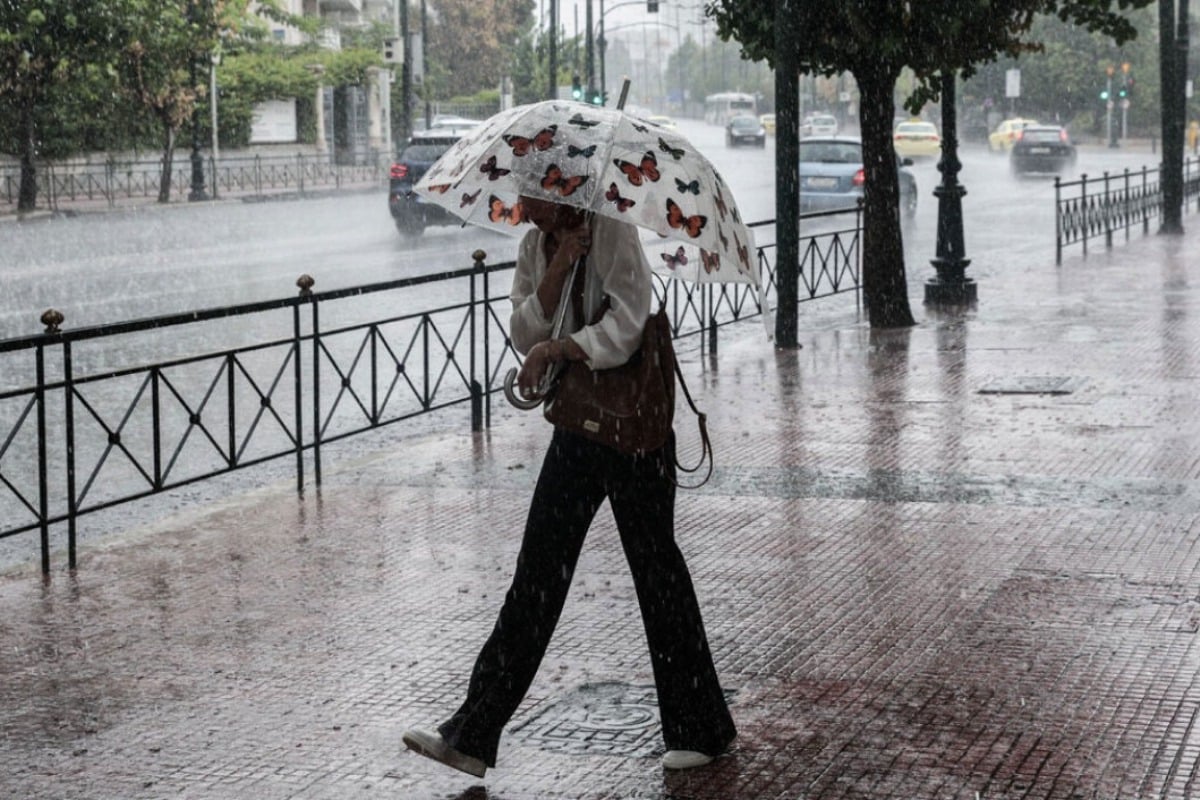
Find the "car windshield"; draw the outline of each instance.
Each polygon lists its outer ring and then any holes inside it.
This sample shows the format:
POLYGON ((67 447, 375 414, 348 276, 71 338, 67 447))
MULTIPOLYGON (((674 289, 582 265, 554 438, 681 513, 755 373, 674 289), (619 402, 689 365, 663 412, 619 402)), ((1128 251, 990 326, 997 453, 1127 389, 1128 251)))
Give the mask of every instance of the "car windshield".
POLYGON ((897 132, 902 133, 914 133, 927 134, 936 133, 936 129, 932 124, 926 123, 902 123, 897 128, 897 132))
POLYGON ((862 161, 860 144, 854 142, 838 142, 834 141, 820 142, 806 142, 802 140, 800 144, 800 162, 857 164, 862 161))
POLYGON ((1022 133, 1022 140, 1027 142, 1046 143, 1050 143, 1057 142, 1065 138, 1058 129, 1036 129, 1026 128, 1022 133))
POLYGON ((811 124, 825 126, 836 125, 836 120, 830 116, 815 116, 811 118, 811 124))
POLYGON ((732 128, 754 129, 760 127, 757 118, 740 116, 732 119, 730 124, 732 128))

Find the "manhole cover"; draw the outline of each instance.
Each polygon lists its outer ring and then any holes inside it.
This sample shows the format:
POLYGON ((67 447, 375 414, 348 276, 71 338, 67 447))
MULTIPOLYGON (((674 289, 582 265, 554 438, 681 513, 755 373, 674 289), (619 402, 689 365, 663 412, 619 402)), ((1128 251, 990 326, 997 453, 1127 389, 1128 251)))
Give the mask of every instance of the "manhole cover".
POLYGON ((544 750, 573 755, 600 755, 651 756, 662 750, 658 734, 660 729, 656 693, 654 686, 634 686, 617 682, 583 685, 543 709, 513 730, 515 734, 544 750))
POLYGON ((1059 376, 1023 376, 1025 377, 1004 378, 992 380, 977 391, 982 394, 1071 394, 1082 385, 1083 381, 1078 378, 1059 376))

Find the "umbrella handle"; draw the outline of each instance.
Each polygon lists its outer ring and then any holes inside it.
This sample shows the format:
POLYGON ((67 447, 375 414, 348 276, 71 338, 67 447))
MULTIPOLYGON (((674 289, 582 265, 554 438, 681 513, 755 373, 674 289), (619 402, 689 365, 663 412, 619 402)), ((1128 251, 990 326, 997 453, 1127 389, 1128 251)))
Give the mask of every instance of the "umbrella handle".
POLYGON ((519 397, 514 389, 514 384, 519 370, 513 366, 508 372, 505 377, 503 384, 503 388, 505 396, 509 403, 515 407, 524 410, 530 410, 537 407, 543 401, 543 396, 539 395, 527 400, 519 397))

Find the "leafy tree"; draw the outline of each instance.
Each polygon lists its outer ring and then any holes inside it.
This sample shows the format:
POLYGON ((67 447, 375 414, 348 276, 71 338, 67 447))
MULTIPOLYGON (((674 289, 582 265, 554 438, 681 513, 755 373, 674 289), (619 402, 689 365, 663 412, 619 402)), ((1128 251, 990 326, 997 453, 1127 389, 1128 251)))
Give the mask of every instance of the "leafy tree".
MULTIPOLYGON (((864 167, 866 174, 864 205, 863 270, 864 301, 872 328, 904 327, 914 323, 908 298, 899 217, 898 172, 891 141, 895 85, 903 67, 911 67, 919 85, 907 105, 914 110, 937 96, 937 80, 943 70, 961 71, 968 76, 978 64, 1041 49, 1029 32, 1038 14, 1056 14, 1059 18, 1101 32, 1121 42, 1135 37, 1135 27, 1115 10, 1146 6, 1154 0, 831 0, 793 0, 797 28, 805 33, 795 41, 800 72, 828 75, 851 71, 860 91, 864 167)), ((775 0, 710 0, 704 13, 716 19, 721 38, 736 39, 751 59, 773 61, 775 50, 775 0)))
POLYGON ((47 99, 81 74, 86 64, 96 63, 102 71, 108 69, 106 43, 111 40, 115 19, 124 4, 116 1, 97 4, 88 0, 0 0, 0 116, 11 116, 15 153, 20 156, 21 170, 18 211, 35 209, 37 199, 36 160, 42 153, 42 131, 53 117, 45 112, 47 99))
MULTIPOLYGON (((427 7, 427 25, 429 36, 425 46, 426 71, 424 92, 427 97, 447 98, 456 95, 469 95, 483 89, 496 87, 513 64, 513 57, 523 34, 534 24, 534 0, 429 0, 427 7)), ((419 19, 419 15, 412 15, 409 19, 419 19)))
POLYGON ((990 109, 994 116, 1014 109, 1018 114, 1069 126, 1077 136, 1088 134, 1103 136, 1106 110, 1099 92, 1106 87, 1106 67, 1115 67, 1114 95, 1120 83, 1122 64, 1130 64, 1129 76, 1137 85, 1129 95, 1128 119, 1131 135, 1134 130, 1156 130, 1159 118, 1159 87, 1156 79, 1158 54, 1153 10, 1148 8, 1127 12, 1126 16, 1139 32, 1138 38, 1118 47, 1111 38, 1049 16, 1037 17, 1031 29, 1031 37, 1044 44, 1043 51, 1024 54, 1018 59, 1003 58, 980 67, 977 73, 963 84, 962 98, 965 116, 976 121, 968 133, 981 137, 986 130, 985 111, 990 109), (1013 68, 1021 69, 1021 96, 1014 101, 1005 98, 1005 71, 1013 68))

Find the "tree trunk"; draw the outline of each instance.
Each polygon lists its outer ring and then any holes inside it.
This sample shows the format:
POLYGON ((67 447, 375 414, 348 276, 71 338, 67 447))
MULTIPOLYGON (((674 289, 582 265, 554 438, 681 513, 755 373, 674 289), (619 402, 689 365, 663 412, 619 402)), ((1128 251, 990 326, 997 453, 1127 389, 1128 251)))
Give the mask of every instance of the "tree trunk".
POLYGON ((33 211, 36 207, 38 187, 35 159, 37 147, 34 114, 34 104, 30 102, 22 102, 20 109, 21 152, 20 157, 20 178, 17 211, 22 212, 33 211))
POLYGON ((162 168, 159 191, 157 201, 162 204, 170 203, 173 171, 173 154, 175 143, 175 130, 169 122, 163 122, 164 144, 162 158, 162 168))
POLYGON ((864 304, 872 328, 896 328, 914 325, 908 296, 900 221, 898 167, 892 140, 894 109, 893 91, 898 72, 887 67, 873 65, 854 72, 861 95, 860 113, 863 158, 865 173, 863 239, 862 243, 864 304))

